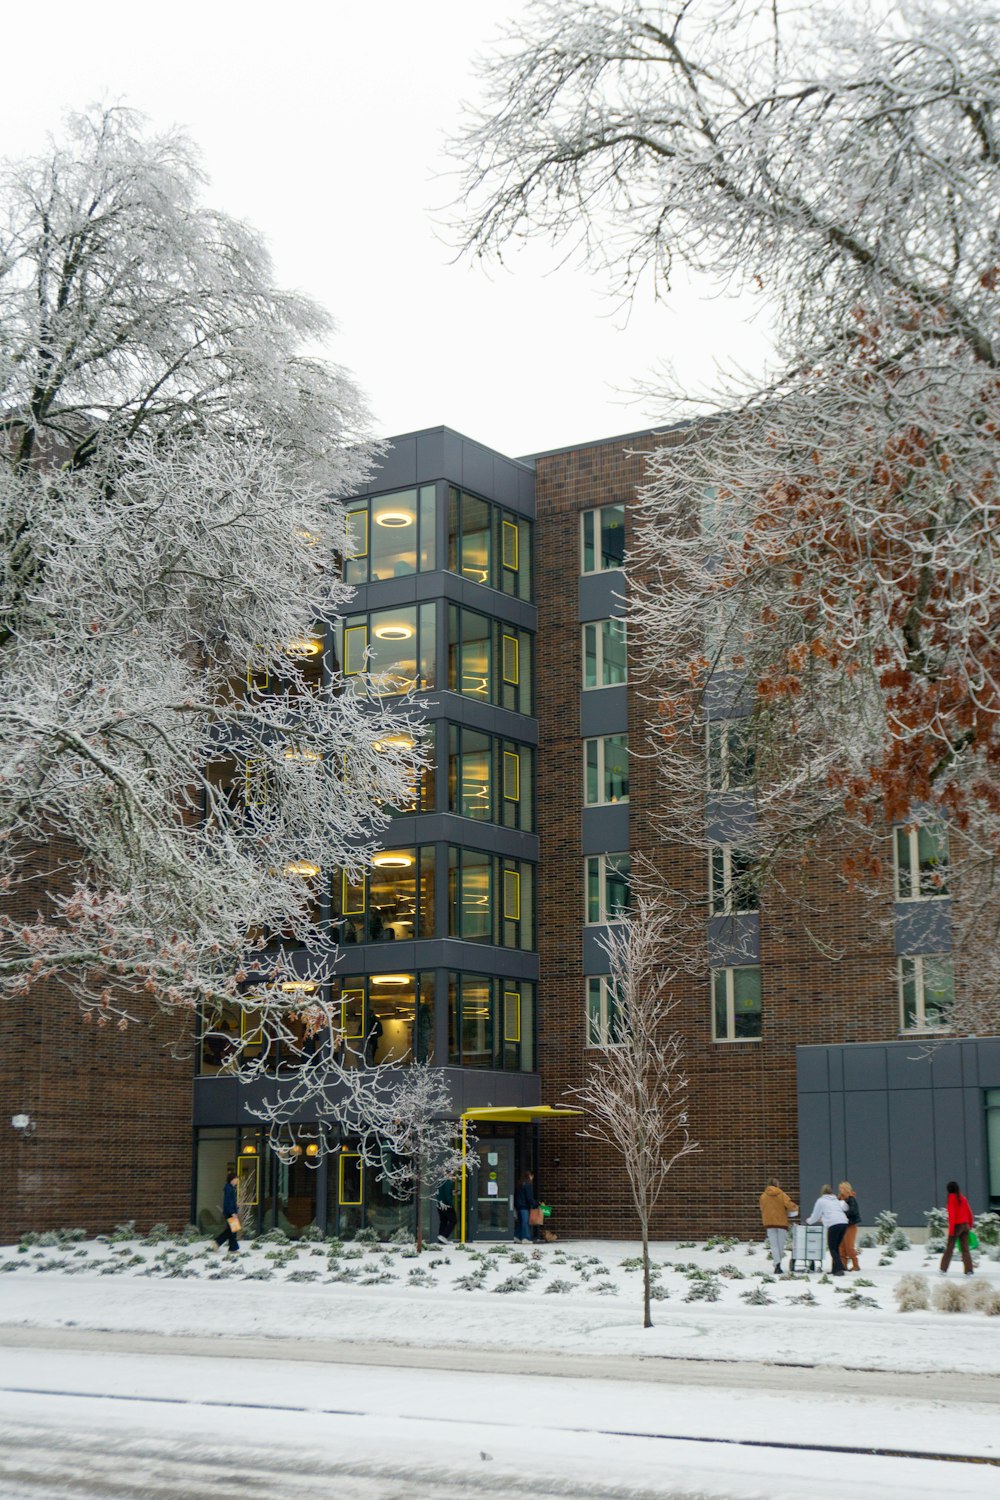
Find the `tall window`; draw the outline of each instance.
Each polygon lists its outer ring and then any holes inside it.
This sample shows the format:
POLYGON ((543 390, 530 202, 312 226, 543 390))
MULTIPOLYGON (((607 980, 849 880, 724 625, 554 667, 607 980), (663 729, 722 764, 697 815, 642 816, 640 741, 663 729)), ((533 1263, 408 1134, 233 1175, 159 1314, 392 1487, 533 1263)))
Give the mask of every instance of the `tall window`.
POLYGON ((450 973, 449 978, 449 1062, 457 1066, 529 1071, 534 1068, 534 986, 531 982, 466 973, 450 973))
POLYGON ((337 628, 341 643, 341 659, 345 677, 358 679, 365 689, 378 696, 391 696, 434 687, 436 683, 436 616, 434 603, 375 611, 368 614, 347 616, 337 628))
POLYGON ((713 1036, 716 1041, 728 1041, 760 1038, 762 1010, 761 989, 761 969, 757 966, 715 969, 712 974, 713 994, 713 1036))
POLYGON ((610 977, 591 975, 586 980, 587 1046, 591 1048, 604 1048, 620 1043, 618 1004, 610 977))
POLYGON ((751 723, 748 718, 712 720, 707 726, 708 777, 710 789, 724 791, 749 786, 753 781, 755 757, 751 723))
POLYGON ((759 907, 758 885, 755 860, 749 853, 730 845, 713 847, 710 856, 710 894, 712 915, 723 915, 756 912, 759 907))
POLYGON ((608 853, 586 858, 586 923, 597 924, 615 921, 628 913, 630 902, 631 861, 629 853, 608 853))
POLYGON ((903 956, 898 959, 898 977, 900 996, 902 1029, 923 1031, 947 1027, 950 1023, 950 1014, 954 1001, 954 979, 952 961, 949 954, 903 956))
POLYGON ((448 570, 517 598, 532 599, 532 524, 523 517, 454 487, 449 487, 449 508, 448 570))
POLYGON ((373 856, 370 871, 354 879, 344 870, 332 882, 332 912, 337 939, 343 943, 407 940, 434 936, 434 848, 430 845, 417 848, 380 850, 373 856))
POLYGON ((534 828, 534 751, 531 747, 459 725, 449 725, 449 810, 457 815, 527 831, 534 828))
POLYGON ((625 544, 625 509, 623 504, 613 504, 596 509, 583 511, 581 521, 582 569, 583 574, 619 569, 623 567, 625 544))
POLYGON ((620 734, 584 740, 584 795, 586 805, 600 805, 628 802, 629 796, 628 737, 620 734))
POLYGON ((500 621, 451 604, 448 617, 448 686, 452 691, 522 713, 532 712, 533 639, 530 633, 500 621))
POLYGON ((606 620, 586 623, 582 628, 583 683, 584 689, 589 689, 624 684, 627 679, 626 623, 623 619, 614 618, 606 620))
POLYGON ((334 1043, 338 1059, 347 1067, 388 1063, 402 1065, 432 1061, 434 1056, 435 975, 432 970, 416 974, 403 972, 341 977, 334 984, 334 1043))
POLYGON ((432 570, 436 567, 435 527, 436 523, 436 493, 434 484, 374 497, 363 503, 353 502, 348 512, 349 541, 344 566, 344 575, 347 583, 362 584, 432 570))
POLYGON ((532 950, 535 944, 534 907, 534 865, 468 848, 450 847, 449 852, 449 936, 469 941, 532 950))
POLYGON ((896 900, 905 900, 944 897, 948 895, 948 851, 947 830, 939 823, 930 823, 895 828, 896 900))

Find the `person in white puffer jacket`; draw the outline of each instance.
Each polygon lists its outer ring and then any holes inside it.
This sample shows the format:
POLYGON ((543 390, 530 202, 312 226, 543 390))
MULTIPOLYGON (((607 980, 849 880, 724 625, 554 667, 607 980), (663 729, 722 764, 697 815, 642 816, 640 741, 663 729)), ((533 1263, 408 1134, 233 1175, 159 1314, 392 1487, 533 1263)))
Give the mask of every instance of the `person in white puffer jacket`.
POLYGON ((809 1224, 821 1223, 827 1232, 827 1242, 831 1257, 833 1275, 843 1275, 844 1269, 840 1255, 840 1245, 848 1226, 848 1218, 845 1206, 833 1191, 831 1185, 825 1184, 807 1220, 809 1224))

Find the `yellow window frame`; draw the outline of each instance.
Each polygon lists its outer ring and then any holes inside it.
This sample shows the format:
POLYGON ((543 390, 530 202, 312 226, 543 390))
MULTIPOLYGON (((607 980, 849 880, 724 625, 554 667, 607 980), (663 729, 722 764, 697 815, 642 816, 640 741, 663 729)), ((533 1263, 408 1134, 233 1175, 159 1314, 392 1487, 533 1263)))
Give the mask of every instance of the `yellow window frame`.
POLYGON ((238 1200, 241 1205, 256 1207, 259 1203, 260 1165, 260 1159, 258 1154, 251 1155, 241 1155, 237 1160, 238 1184, 238 1200), (252 1170, 252 1197, 246 1198, 244 1191, 244 1181, 251 1176, 252 1170))
POLYGON ((368 647, 368 625, 345 626, 344 633, 344 676, 356 675, 365 670, 365 660, 368 647))
POLYGON ((366 909, 366 893, 367 876, 363 874, 359 882, 352 882, 346 870, 341 873, 342 890, 341 895, 341 915, 346 916, 363 916, 366 909), (352 899, 355 895, 359 897, 359 905, 352 904, 352 899))
POLYGON ((350 988, 342 991, 341 1000, 341 1031, 345 1040, 363 1040, 364 1034, 364 1022, 365 992, 363 988, 350 988), (348 1030, 349 1018, 347 1008, 354 1001, 358 1001, 358 1006, 356 1022, 359 1029, 355 1032, 348 1030))
POLYGON ((267 763, 261 758, 247 758, 244 764, 244 801, 247 806, 268 806, 268 782, 267 763))
POLYGON ((520 802, 520 756, 517 752, 503 751, 503 796, 506 801, 520 802))
POLYGON ((240 1008, 240 1034, 243 1045, 247 1047, 255 1047, 263 1044, 263 1025, 259 1013, 251 1023, 247 1009, 240 1008))
POLYGON ((503 914, 505 920, 519 921, 521 916, 521 882, 520 871, 505 869, 503 873, 503 914))
POLYGON ((346 554, 347 560, 359 560, 368 556, 369 550, 369 513, 367 507, 346 513, 349 528, 359 519, 363 520, 363 525, 360 529, 360 546, 346 554))
POLYGON ((341 1206, 361 1206, 363 1202, 364 1164, 359 1152, 342 1152, 339 1157, 338 1170, 338 1198, 341 1206), (358 1189, 360 1196, 355 1199, 348 1199, 344 1196, 345 1190, 345 1165, 348 1160, 358 1160, 358 1189))
POLYGON ((519 1043, 521 1039, 521 995, 519 991, 511 991, 505 990, 503 994, 504 1010, 504 1042, 519 1043))
POLYGON ((517 524, 503 519, 501 531, 501 560, 504 568, 516 572, 519 567, 519 534, 517 524))
POLYGON ((516 636, 502 634, 502 676, 505 683, 513 685, 519 685, 519 642, 516 636))

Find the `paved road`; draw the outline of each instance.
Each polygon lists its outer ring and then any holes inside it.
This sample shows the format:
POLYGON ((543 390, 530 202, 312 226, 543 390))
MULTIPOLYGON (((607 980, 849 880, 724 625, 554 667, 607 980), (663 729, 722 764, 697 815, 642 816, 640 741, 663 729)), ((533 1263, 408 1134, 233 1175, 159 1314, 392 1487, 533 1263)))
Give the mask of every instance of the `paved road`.
POLYGON ((765 1494, 776 1500, 843 1500, 938 1500, 942 1492, 958 1489, 966 1500, 992 1500, 1000 1489, 999 1452, 994 1442, 1000 1378, 955 1379, 830 1369, 645 1358, 569 1358, 514 1350, 428 1349, 276 1339, 202 1338, 0 1327, 0 1500, 324 1500, 580 1500, 745 1500, 765 1494), (963 1461, 969 1453, 985 1457, 990 1466, 963 1461), (931 1458, 926 1450, 949 1449, 952 1457, 931 1458), (923 1456, 903 1456, 916 1443, 923 1456))

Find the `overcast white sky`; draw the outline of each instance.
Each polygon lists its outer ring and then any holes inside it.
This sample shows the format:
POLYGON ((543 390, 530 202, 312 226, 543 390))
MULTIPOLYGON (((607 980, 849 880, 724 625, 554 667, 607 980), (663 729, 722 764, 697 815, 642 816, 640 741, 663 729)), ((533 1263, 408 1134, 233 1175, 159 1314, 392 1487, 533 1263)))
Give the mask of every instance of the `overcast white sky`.
POLYGON ((331 310, 340 328, 329 353, 353 372, 369 397, 380 436, 443 423, 515 456, 638 428, 664 419, 663 404, 633 396, 666 356, 692 386, 710 379, 716 358, 756 367, 764 348, 761 325, 748 321, 753 308, 679 288, 665 307, 647 300, 626 315, 607 298, 601 276, 559 266, 556 255, 539 245, 492 272, 454 258, 434 217, 453 195, 442 138, 456 126, 461 101, 474 95, 473 56, 487 47, 499 21, 524 9, 525 0, 307 0, 262 5, 256 0, 175 0, 147 6, 121 0, 54 0, 18 39, 7 27, 8 62, 0 95, 0 153, 17 157, 40 149, 65 112, 98 100, 137 106, 159 127, 182 123, 199 144, 211 179, 208 202, 253 223, 268 239, 281 283, 305 290, 331 310))

